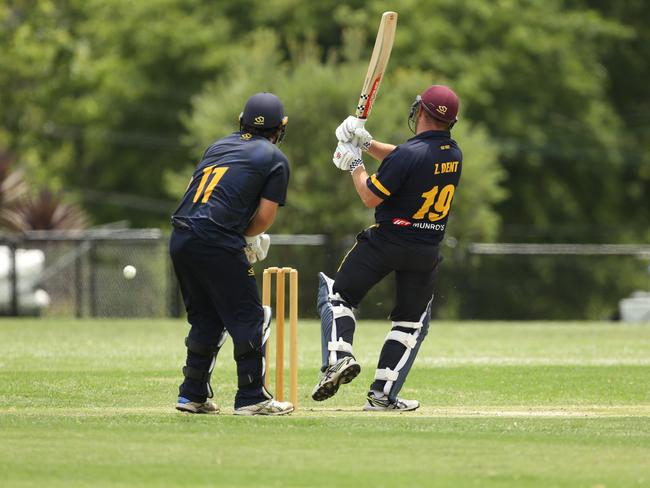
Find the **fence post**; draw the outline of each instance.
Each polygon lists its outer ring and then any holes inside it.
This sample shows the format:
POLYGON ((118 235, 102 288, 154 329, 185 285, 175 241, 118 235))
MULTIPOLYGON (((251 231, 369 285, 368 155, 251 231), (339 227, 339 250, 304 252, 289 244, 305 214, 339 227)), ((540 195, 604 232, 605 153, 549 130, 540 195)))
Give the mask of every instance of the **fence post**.
POLYGON ((94 318, 97 316, 97 282, 96 284, 97 265, 96 261, 97 257, 96 247, 97 245, 97 241, 92 241, 89 253, 89 267, 90 281, 89 285, 90 311, 90 316, 94 318))
MULTIPOLYGON (((77 318, 83 318, 83 263, 82 261, 83 257, 81 253, 78 253, 75 259, 74 275, 75 279, 75 307, 76 311, 75 313, 77 318)), ((77 246, 80 247, 85 245, 88 241, 77 241, 77 246)))
POLYGON ((16 254, 17 248, 17 243, 15 239, 11 238, 8 242, 8 247, 10 254, 10 271, 11 293, 11 298, 10 315, 15 317, 19 314, 18 291, 18 274, 16 254))

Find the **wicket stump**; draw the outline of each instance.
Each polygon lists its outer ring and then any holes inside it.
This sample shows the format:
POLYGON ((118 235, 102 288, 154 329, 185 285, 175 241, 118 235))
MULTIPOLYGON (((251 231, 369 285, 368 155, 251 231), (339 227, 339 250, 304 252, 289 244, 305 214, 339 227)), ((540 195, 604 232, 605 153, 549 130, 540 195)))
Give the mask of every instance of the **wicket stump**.
MULTIPOLYGON (((288 267, 270 267, 263 270, 262 297, 262 305, 270 307, 271 303, 272 275, 276 274, 276 299, 275 314, 276 318, 275 347, 275 398, 280 401, 284 401, 284 354, 285 310, 285 275, 289 274, 289 317, 290 329, 289 348, 290 400, 296 409, 298 405, 297 389, 298 383, 297 329, 298 315, 298 270, 288 267)), ((270 343, 268 339, 265 350, 265 360, 266 368, 264 382, 265 387, 269 390, 270 343)))

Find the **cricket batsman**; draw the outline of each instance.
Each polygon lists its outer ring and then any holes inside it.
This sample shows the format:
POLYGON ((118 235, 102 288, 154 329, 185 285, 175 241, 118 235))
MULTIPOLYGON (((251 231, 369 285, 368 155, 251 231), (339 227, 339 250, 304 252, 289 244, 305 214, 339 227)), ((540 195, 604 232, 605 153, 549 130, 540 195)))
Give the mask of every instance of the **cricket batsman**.
POLYGON ((173 229, 170 242, 170 253, 185 305, 190 329, 185 341, 187 353, 176 409, 191 413, 218 413, 218 407, 208 399, 214 397, 210 382, 217 355, 228 334, 232 338, 237 369, 238 387, 234 404, 234 415, 284 415, 294 410, 292 403, 276 401, 264 387, 265 362, 264 346, 269 334, 270 309, 261 305, 257 290, 252 264, 265 258, 270 245, 269 236, 263 233, 273 224, 278 206, 284 206, 289 178, 289 160, 277 146, 283 139, 288 120, 280 99, 272 93, 258 93, 249 98, 240 117, 240 130, 217 141, 208 147, 195 170, 180 205, 171 218, 173 229))
POLYGON ((410 109, 409 126, 416 136, 398 146, 376 141, 355 117, 350 116, 335 129, 339 144, 332 160, 339 169, 350 172, 356 191, 367 208, 375 208, 375 225, 358 234, 355 244, 345 257, 333 280, 321 272, 318 299, 318 308, 322 324, 322 375, 312 394, 313 400, 320 401, 333 397, 340 385, 353 381, 361 369, 353 354, 353 338, 356 324, 354 310, 373 286, 393 271, 395 277, 396 299, 390 316, 392 326, 386 337, 364 408, 368 411, 412 411, 419 407, 419 401, 402 399, 398 396, 428 330, 432 306, 435 270, 440 261, 439 246, 444 236, 453 199, 461 177, 462 153, 449 133, 457 120, 459 99, 449 87, 435 84, 417 96, 410 109), (368 175, 362 161, 362 149, 381 162, 376 174, 368 175))

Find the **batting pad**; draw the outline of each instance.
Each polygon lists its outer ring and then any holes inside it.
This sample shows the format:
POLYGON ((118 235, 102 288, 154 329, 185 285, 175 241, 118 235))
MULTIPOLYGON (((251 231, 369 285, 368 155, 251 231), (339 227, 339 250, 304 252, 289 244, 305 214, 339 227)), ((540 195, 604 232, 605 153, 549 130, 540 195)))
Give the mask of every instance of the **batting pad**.
POLYGON ((385 338, 385 342, 392 341, 398 342, 404 347, 404 351, 397 363, 393 368, 388 367, 376 369, 375 380, 385 381, 383 389, 384 394, 388 395, 390 400, 394 402, 406 379, 419 350, 421 344, 427 334, 431 315, 433 297, 427 305, 418 322, 396 321, 392 323, 392 329, 385 338), (402 329, 410 330, 409 332, 402 329))
POLYGON ((319 286, 317 306, 321 321, 322 367, 322 372, 330 365, 334 364, 339 358, 339 352, 345 355, 352 355, 352 342, 356 321, 351 307, 337 294, 333 292, 334 280, 321 272, 319 276, 319 286))

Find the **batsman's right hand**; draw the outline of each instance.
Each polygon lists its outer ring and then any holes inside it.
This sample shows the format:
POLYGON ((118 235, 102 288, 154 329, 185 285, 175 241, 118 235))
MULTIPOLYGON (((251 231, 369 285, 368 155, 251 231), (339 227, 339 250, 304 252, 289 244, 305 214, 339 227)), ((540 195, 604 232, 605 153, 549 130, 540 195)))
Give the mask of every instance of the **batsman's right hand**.
POLYGON ((337 128, 335 132, 337 138, 340 142, 351 143, 355 146, 360 148, 365 151, 368 150, 373 139, 371 134, 364 128, 365 121, 353 116, 348 116, 337 128))
POLYGON ((349 171, 353 165, 358 166, 362 160, 361 156, 361 152, 359 148, 350 143, 339 142, 333 156, 332 161, 336 167, 344 171, 349 171))

